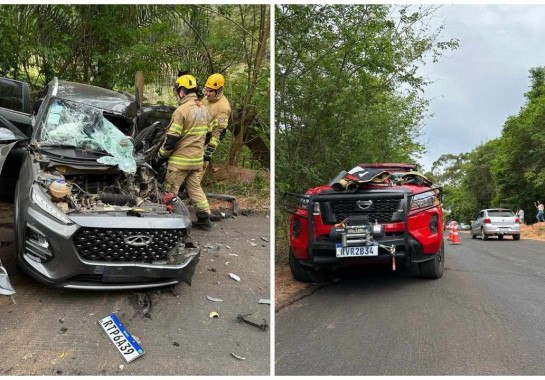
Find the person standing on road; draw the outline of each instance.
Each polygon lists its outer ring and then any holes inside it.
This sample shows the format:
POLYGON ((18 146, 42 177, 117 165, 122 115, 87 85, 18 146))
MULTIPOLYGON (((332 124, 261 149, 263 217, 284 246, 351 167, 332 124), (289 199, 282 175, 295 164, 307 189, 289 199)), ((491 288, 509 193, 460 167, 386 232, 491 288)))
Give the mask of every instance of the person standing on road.
POLYGON ((209 230, 212 226, 210 219, 210 210, 207 198, 200 185, 203 174, 203 163, 204 149, 207 139, 211 134, 211 127, 212 117, 207 108, 198 100, 196 92, 197 84, 195 77, 191 75, 183 75, 176 80, 175 91, 179 106, 174 112, 167 131, 166 139, 159 151, 159 159, 168 159, 167 171, 164 188, 166 192, 177 192, 181 184, 186 180, 187 192, 196 209, 197 221, 192 223, 194 227, 209 230))
POLYGON ((535 204, 535 205, 537 209, 538 210, 536 215, 537 221, 538 222, 545 222, 544 207, 543 203, 542 203, 539 201, 538 200, 535 204))
POLYGON ((203 99, 203 103, 208 109, 213 118, 212 123, 212 136, 205 148, 203 169, 205 172, 211 160, 212 155, 215 151, 218 145, 225 135, 231 111, 230 103, 227 98, 223 93, 223 90, 225 82, 224 75, 216 73, 209 76, 205 84, 205 98, 203 99))
POLYGON ((524 221, 524 211, 523 209, 519 209, 518 214, 519 219, 521 224, 522 224, 526 223, 524 221))

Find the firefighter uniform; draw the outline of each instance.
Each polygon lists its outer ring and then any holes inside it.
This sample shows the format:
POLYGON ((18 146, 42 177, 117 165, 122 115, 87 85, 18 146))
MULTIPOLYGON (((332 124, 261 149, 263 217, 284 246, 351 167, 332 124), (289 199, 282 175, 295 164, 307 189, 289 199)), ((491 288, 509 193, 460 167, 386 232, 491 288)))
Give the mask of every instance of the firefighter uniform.
POLYGON ((212 123, 212 136, 205 148, 205 155, 204 170, 206 170, 212 154, 213 154, 221 140, 225 134, 231 112, 230 104, 227 98, 223 93, 224 77, 220 74, 212 74, 207 80, 205 87, 217 91, 217 95, 213 97, 206 97, 203 99, 203 103, 208 109, 213 118, 212 123))
POLYGON ((204 172, 203 167, 204 146, 207 133, 212 132, 212 117, 207 108, 198 99, 196 93, 190 93, 182 98, 178 107, 174 112, 167 133, 167 137, 158 154, 169 159, 165 181, 165 191, 176 192, 185 180, 189 197, 197 209, 197 214, 210 214, 210 209, 206 196, 202 189, 200 184, 204 172))

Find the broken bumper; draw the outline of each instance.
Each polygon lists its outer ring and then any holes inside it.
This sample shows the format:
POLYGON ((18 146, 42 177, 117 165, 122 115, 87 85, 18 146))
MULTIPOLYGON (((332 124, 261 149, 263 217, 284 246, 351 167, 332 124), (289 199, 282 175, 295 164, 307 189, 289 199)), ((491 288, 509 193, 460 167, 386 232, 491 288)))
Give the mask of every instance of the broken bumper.
MULTIPOLYGON (((77 289, 108 290, 141 289, 172 285, 182 282, 190 283, 199 259, 199 253, 186 251, 182 239, 174 247, 175 254, 169 254, 168 260, 159 260, 142 262, 111 260, 100 258, 93 259, 90 255, 85 256, 81 245, 75 237, 83 230, 103 230, 106 234, 126 230, 150 231, 150 233, 163 233, 167 231, 189 230, 185 218, 162 218, 158 217, 138 218, 123 216, 69 216, 75 224, 69 225, 57 221, 30 205, 25 215, 18 218, 17 239, 22 245, 18 250, 17 259, 23 270, 38 281, 55 287, 77 289)), ((104 240, 102 250, 119 250, 119 248, 113 248, 114 240, 104 240)))

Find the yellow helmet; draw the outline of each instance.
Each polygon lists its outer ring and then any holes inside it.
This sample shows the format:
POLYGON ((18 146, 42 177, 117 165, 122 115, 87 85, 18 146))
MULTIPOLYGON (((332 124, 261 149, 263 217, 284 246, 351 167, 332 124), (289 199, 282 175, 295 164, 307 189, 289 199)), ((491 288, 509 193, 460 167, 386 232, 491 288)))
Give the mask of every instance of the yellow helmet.
POLYGON ((217 90, 220 88, 224 86, 225 82, 224 76, 218 73, 216 73, 209 76, 206 82, 205 87, 215 89, 213 90, 217 90))
POLYGON ((195 89, 197 86, 197 82, 195 77, 191 75, 181 75, 176 81, 175 88, 178 89, 179 87, 183 87, 187 89, 195 89))

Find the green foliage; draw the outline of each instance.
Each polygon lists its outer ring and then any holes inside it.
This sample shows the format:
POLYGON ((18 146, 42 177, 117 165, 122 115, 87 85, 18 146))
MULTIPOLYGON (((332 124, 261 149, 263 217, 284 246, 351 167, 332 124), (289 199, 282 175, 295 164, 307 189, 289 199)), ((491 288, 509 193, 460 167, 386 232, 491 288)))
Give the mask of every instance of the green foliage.
POLYGON ((477 147, 473 151, 458 156, 449 154, 441 156, 432 169, 434 176, 450 186, 445 186, 445 205, 452 210, 452 215, 455 219, 467 221, 475 217, 480 209, 492 207, 521 208, 525 210, 527 223, 535 221, 533 214, 535 209, 534 202, 545 198, 545 132, 545 67, 530 68, 531 87, 526 94, 527 102, 517 115, 508 117, 503 127, 501 137, 487 142, 477 147))
MULTIPOLYGON (((73 5, 34 4, 30 5, 0 5, 0 75, 27 81, 35 92, 56 76, 62 79, 133 92, 134 76, 137 71, 143 71, 147 85, 155 85, 157 94, 161 96, 165 87, 170 93, 158 101, 175 103, 170 95, 173 82, 179 69, 189 70, 202 84, 207 76, 215 72, 222 72, 226 78, 225 93, 229 99, 234 112, 230 122, 232 132, 236 134, 241 108, 251 109, 253 118, 248 124, 251 132, 244 142, 259 139, 262 147, 269 148, 270 114, 269 89, 269 64, 266 58, 256 69, 254 63, 258 58, 256 47, 260 41, 268 47, 268 35, 262 34, 264 16, 268 15, 269 7, 264 5, 115 5, 111 4, 73 5)), ((248 155, 247 149, 252 146, 248 144, 237 149, 246 151, 242 156, 248 155)), ((266 163, 268 167, 268 152, 265 152, 266 163)))
POLYGON ((280 188, 301 191, 310 186, 322 183, 333 176, 340 170, 349 168, 360 162, 401 161, 415 161, 424 148, 416 142, 421 124, 427 113, 428 102, 420 94, 427 82, 415 72, 427 54, 438 57, 442 50, 456 48, 457 41, 437 42, 438 31, 421 30, 420 24, 433 15, 434 8, 376 5, 341 6, 337 5, 285 5, 277 7, 276 22, 276 160, 277 184, 280 188))

